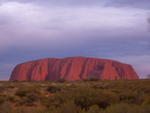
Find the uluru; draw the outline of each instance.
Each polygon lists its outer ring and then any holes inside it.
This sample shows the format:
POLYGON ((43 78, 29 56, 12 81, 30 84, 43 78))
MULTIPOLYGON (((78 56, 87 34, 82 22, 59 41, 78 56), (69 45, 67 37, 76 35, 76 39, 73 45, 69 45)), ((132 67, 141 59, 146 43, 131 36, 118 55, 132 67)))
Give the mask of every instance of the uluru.
POLYGON ((10 79, 10 80, 27 81, 31 80, 36 81, 54 80, 63 79, 71 81, 77 80, 81 80, 91 78, 95 78, 103 80, 113 80, 126 79, 130 80, 139 79, 138 75, 137 74, 131 65, 112 60, 96 58, 82 57, 69 57, 67 58, 51 58, 36 60, 19 64, 16 66, 12 72, 10 79))

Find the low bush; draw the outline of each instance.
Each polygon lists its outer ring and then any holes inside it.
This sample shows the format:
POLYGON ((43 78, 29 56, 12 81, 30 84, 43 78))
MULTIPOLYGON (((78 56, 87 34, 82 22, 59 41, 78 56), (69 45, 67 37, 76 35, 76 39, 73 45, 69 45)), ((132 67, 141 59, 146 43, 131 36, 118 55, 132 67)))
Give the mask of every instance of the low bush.
POLYGON ((8 103, 6 102, 0 105, 0 113, 11 113, 12 109, 12 106, 8 103))
POLYGON ((55 86, 50 86, 45 90, 51 93, 55 93, 62 90, 60 89, 62 88, 55 86))
POLYGON ((66 82, 66 80, 62 78, 58 80, 57 81, 57 82, 62 83, 66 82))
POLYGON ((150 107, 148 106, 141 106, 133 104, 130 104, 122 103, 120 104, 116 104, 109 107, 105 110, 104 109, 103 113, 150 113, 150 107))
POLYGON ((28 92, 29 93, 31 92, 27 90, 20 90, 15 93, 17 95, 15 96, 23 97, 27 96, 28 92))
POLYGON ((100 79, 92 77, 91 78, 83 79, 84 82, 95 81, 99 81, 100 79))
POLYGON ((6 95, 0 95, 0 104, 2 104, 6 102, 7 100, 6 95))
POLYGON ((4 92, 6 89, 6 87, 2 86, 0 86, 0 93, 4 92))

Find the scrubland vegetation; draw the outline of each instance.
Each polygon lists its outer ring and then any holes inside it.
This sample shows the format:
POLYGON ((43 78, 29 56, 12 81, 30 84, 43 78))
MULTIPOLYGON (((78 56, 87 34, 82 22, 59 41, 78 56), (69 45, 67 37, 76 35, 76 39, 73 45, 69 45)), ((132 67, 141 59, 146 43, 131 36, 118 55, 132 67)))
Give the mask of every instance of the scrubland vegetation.
POLYGON ((106 81, 96 80, 93 79, 89 80, 71 82, 68 82, 61 80, 54 82, 47 81, 45 82, 16 82, 18 81, 10 82, 0 82, 0 113, 150 113, 150 80, 134 80, 132 81, 128 80, 106 81))

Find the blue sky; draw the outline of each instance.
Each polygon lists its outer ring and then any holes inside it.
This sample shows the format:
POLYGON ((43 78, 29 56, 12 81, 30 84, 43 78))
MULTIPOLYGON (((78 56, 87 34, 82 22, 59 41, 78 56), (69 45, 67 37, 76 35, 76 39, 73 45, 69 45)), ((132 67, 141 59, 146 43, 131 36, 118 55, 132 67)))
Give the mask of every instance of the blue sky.
POLYGON ((8 80, 9 77, 12 70, 16 64, 23 62, 41 58, 54 57, 86 56, 93 57, 113 59, 133 65, 135 69, 142 79, 147 76, 146 75, 150 73, 150 26, 147 20, 150 15, 150 0, 0 0, 0 80, 8 80))

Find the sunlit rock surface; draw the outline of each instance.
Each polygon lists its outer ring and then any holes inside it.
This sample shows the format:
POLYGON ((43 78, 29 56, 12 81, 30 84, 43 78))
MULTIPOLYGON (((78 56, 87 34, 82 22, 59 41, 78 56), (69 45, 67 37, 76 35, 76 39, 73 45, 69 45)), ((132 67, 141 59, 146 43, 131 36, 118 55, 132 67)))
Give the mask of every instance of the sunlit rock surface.
POLYGON ((98 78, 102 80, 108 80, 127 79, 137 79, 139 78, 137 74, 134 70, 132 66, 128 64, 121 63, 116 61, 103 59, 94 58, 82 57, 70 57, 68 58, 61 58, 63 59, 55 58, 50 58, 37 60, 19 64, 15 67, 11 75, 10 80, 26 81, 31 80, 39 81, 40 80, 57 80, 62 78, 66 80, 71 80, 71 81, 75 80, 79 80, 91 78, 98 78))

